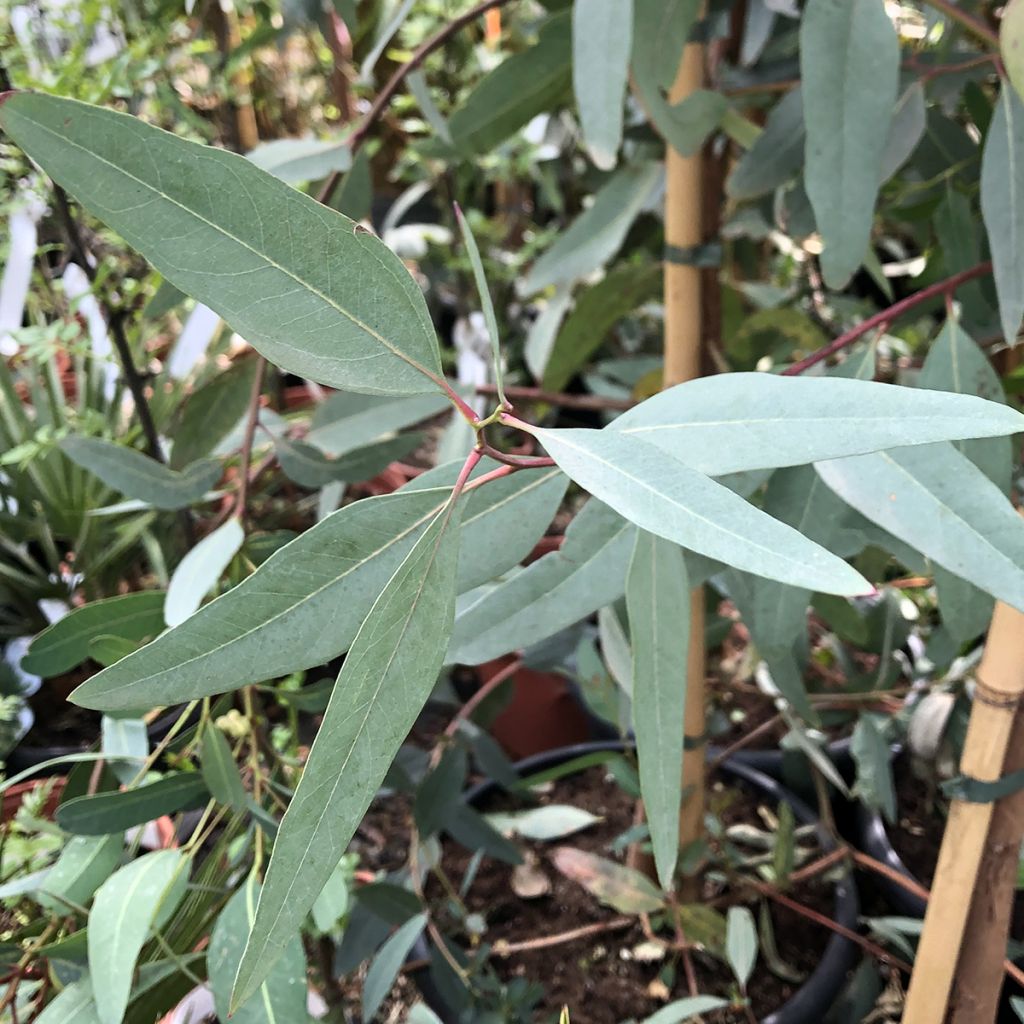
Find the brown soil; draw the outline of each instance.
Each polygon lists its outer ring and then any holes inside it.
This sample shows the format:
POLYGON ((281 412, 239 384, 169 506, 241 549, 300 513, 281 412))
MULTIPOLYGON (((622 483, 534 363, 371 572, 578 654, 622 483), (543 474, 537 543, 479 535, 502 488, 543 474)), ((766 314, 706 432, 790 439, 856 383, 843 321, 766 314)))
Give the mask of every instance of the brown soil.
MULTIPOLYGON (((639 923, 621 931, 612 931, 491 961, 504 980, 520 977, 540 983, 546 992, 534 1020, 553 1021, 563 1005, 587 1024, 616 1024, 631 1017, 643 1019, 671 1000, 688 996, 682 965, 671 952, 663 961, 644 962, 633 953, 646 939, 639 923)), ((511 867, 489 859, 484 861, 466 899, 469 910, 484 915, 489 926, 484 941, 516 943, 612 920, 618 913, 597 903, 582 887, 554 870, 549 856, 558 843, 523 843, 552 885, 549 894, 527 901, 513 894, 511 867)), ((614 840, 633 825, 634 801, 598 767, 559 782, 540 798, 541 803, 569 803, 602 816, 603 822, 565 839, 563 843, 621 861, 624 855, 611 849, 614 840)), ((829 937, 828 930, 773 904, 768 904, 781 960, 806 975, 813 970, 829 937)), ((711 799, 725 825, 745 821, 763 828, 765 816, 777 812, 774 806, 759 804, 748 791, 715 785, 711 799)), ((795 993, 796 986, 771 974, 760 960, 749 987, 757 1017, 777 1009, 795 993)), ((693 954, 700 993, 732 997, 735 985, 730 970, 722 961, 702 953, 693 954)), ((800 887, 793 897, 827 915, 832 911, 832 893, 827 883, 817 879, 800 887)), ((444 867, 457 886, 470 862, 470 854, 451 843, 445 853, 444 867)), ((728 1009, 704 1017, 711 1024, 747 1024, 745 1011, 728 1009)), ((704 900, 725 909, 722 889, 706 882, 704 900)), ((523 805, 502 794, 488 804, 487 810, 506 809, 523 805)), ((443 904, 441 889, 434 882, 427 894, 443 904)))
POLYGON ((933 880, 946 819, 947 802, 932 783, 915 776, 907 758, 901 757, 894 763, 894 779, 896 791, 898 814, 896 826, 886 826, 894 848, 906 866, 921 883, 930 888, 933 880))

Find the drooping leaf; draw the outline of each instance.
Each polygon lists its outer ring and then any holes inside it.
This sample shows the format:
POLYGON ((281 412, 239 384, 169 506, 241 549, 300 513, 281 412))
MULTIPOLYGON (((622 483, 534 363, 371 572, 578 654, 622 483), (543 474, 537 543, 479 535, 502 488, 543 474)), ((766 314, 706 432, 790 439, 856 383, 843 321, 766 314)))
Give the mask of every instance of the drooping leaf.
POLYGON ((159 927, 168 920, 183 896, 188 879, 189 861, 177 850, 161 850, 141 857, 126 865, 105 881, 96 894, 89 918, 88 937, 89 970, 97 1016, 102 1024, 121 1024, 129 999, 137 958, 152 928, 159 927))
POLYGON ((800 59, 806 129, 805 184, 824 245, 821 260, 824 279, 831 288, 842 288, 862 262, 868 247, 887 134, 878 127, 889 123, 897 97, 900 57, 898 37, 884 5, 872 0, 808 0, 803 12, 800 33, 800 59))
MULTIPOLYGON (((949 319, 929 350, 918 379, 920 387, 975 395, 997 402, 1005 402, 1004 392, 998 376, 985 354, 955 320, 949 319)), ((984 632, 990 620, 994 601, 990 596, 936 565, 935 578, 943 622, 957 640, 964 644, 984 632)), ((1005 495, 1009 493, 1012 474, 1013 455, 1010 437, 957 441, 954 446, 971 460, 1005 495)))
MULTIPOLYGON (((285 936, 278 959, 255 994, 236 1009, 230 1019, 232 1024, 285 1024, 290 1021, 305 1022, 308 1018, 306 1009, 307 999, 306 959, 300 935, 297 929, 291 936, 285 936)), ((207 962, 210 986, 219 1020, 228 1021, 231 990, 254 919, 260 887, 251 873, 226 904, 218 917, 211 934, 207 962)))
POLYGON ((689 636, 689 584, 681 548, 644 530, 638 531, 625 589, 632 651, 632 709, 639 764, 640 784, 658 877, 663 888, 671 890, 679 849, 679 808, 682 800, 683 720, 686 695, 689 636))
POLYGON ((67 913, 73 905, 81 906, 86 905, 99 886, 109 877, 120 861, 123 849, 123 838, 119 833, 105 836, 71 836, 40 888, 37 898, 41 905, 62 915, 67 913))
POLYGON ((622 137, 623 110, 632 40, 633 8, 632 0, 580 0, 573 5, 573 85, 584 139, 589 153, 596 166, 605 171, 614 167, 622 137))
POLYGON ((424 930, 427 920, 427 913, 420 913, 403 924, 387 941, 374 958, 367 973, 363 991, 362 1010, 363 1021, 372 1021, 392 986, 409 952, 424 930))
POLYGON ((236 362, 227 370, 218 374, 207 384, 190 395, 183 405, 179 422, 174 432, 170 461, 171 468, 179 470, 198 459, 208 456, 232 431, 242 419, 247 409, 259 363, 257 358, 246 358, 236 362))
POLYGON ((334 171, 345 172, 352 166, 352 156, 348 144, 343 141, 322 140, 311 138, 285 138, 263 143, 247 153, 245 157, 257 166, 285 182, 294 184, 321 179, 334 171))
POLYGON ((352 482, 370 479, 398 460, 415 450, 424 440, 425 434, 421 432, 409 432, 371 443, 337 458, 328 457, 312 445, 297 441, 290 441, 282 436, 275 439, 275 452, 280 466, 285 475, 303 487, 321 488, 335 482, 352 482))
POLYGON ((736 200, 751 199, 766 195, 792 180, 803 166, 805 138, 802 90, 797 86, 789 92, 771 109, 762 132, 754 144, 735 165, 726 182, 726 192, 736 200))
POLYGON ((306 442, 329 456, 337 458, 381 440, 393 432, 420 422, 449 408, 449 404, 445 396, 427 395, 394 398, 347 393, 340 393, 331 396, 315 410, 306 442))
POLYGON ((180 471, 173 470, 137 450, 102 439, 71 435, 61 441, 60 448, 73 462, 92 473, 106 485, 130 498, 137 499, 160 509, 173 510, 185 507, 201 499, 220 477, 222 468, 216 461, 202 461, 194 463, 180 471))
POLYGON ((472 594, 459 609, 447 663, 480 664, 513 650, 540 642, 622 596, 635 529, 601 502, 590 501, 571 523, 561 550, 546 555, 503 582, 477 596, 472 594))
POLYGON ((733 492, 636 437, 620 431, 575 429, 553 430, 531 427, 529 431, 538 437, 561 468, 581 486, 640 527, 694 551, 752 573, 828 593, 853 594, 870 592, 871 586, 851 566, 737 496, 733 492))
POLYGON ((120 833, 127 829, 205 802, 209 795, 202 777, 197 773, 176 773, 155 782, 132 789, 76 797, 60 805, 57 810, 57 823, 66 831, 79 835, 93 836, 120 833))
POLYGON ((995 114, 985 140, 981 174, 981 209, 989 241, 1003 333, 1008 345, 1014 345, 1024 314, 1024 181, 1020 169, 1024 164, 1024 102, 1014 88, 1004 88, 1000 92, 995 114))
POLYGON ((1020 98, 1024 100, 1024 4, 1019 0, 1010 0, 1003 8, 999 28, 1000 50, 1005 70, 1010 81, 1020 98))
POLYGON ((663 275, 661 266, 625 264, 612 269, 605 278, 583 292, 555 338, 543 372, 542 386, 553 391, 561 391, 599 348, 615 324, 643 303, 660 296, 663 275))
POLYGON ((861 714, 854 729, 851 742, 851 750, 857 770, 854 792, 870 807, 882 813, 888 822, 896 823, 896 796, 891 764, 892 751, 873 715, 861 714))
POLYGON ((899 449, 816 464, 816 470, 841 498, 878 525, 946 569, 1014 607, 1024 607, 1024 524, 1007 498, 973 463, 948 443, 899 449))
POLYGON ((456 147, 470 154, 480 154, 492 150, 537 115, 552 108, 569 92, 571 85, 571 26, 568 11, 551 17, 543 26, 536 44, 523 52, 508 57, 484 78, 450 119, 451 136, 456 147))
POLYGON ((218 313, 269 360, 284 369, 331 386, 373 393, 403 394, 437 391, 441 367, 438 345, 422 293, 399 259, 376 237, 236 155, 180 139, 129 116, 66 99, 25 92, 10 97, 0 110, 0 125, 44 170, 151 262, 172 283, 218 313))
POLYGON ((458 549, 458 505, 442 510, 421 536, 373 604, 350 649, 297 788, 277 835, 254 923, 234 984, 232 1006, 244 1002, 267 976, 286 937, 294 934, 337 864, 434 685, 443 660, 453 620, 458 549))
POLYGON ((890 179, 909 159, 924 134, 926 126, 926 110, 923 85, 921 81, 914 81, 903 93, 897 101, 890 124, 888 136, 881 160, 880 182, 884 183, 890 179))
POLYGON ((554 850, 551 859, 553 864, 562 874, 586 888, 595 898, 623 914, 652 913, 664 907, 664 897, 645 875, 634 869, 580 849, 564 846, 554 850))
POLYGON ((745 990, 757 959, 758 943, 757 929, 751 912, 745 907, 734 906, 729 908, 727 919, 726 948, 727 958, 741 989, 745 990))
POLYGON ((218 801, 229 806, 238 811, 243 811, 247 805, 247 795, 237 766, 226 738, 212 723, 208 723, 203 733, 201 744, 201 767, 203 779, 211 795, 218 801))
POLYGON ((721 94, 699 89, 675 104, 668 97, 682 59, 683 50, 700 10, 699 0, 634 0, 632 71, 636 88, 644 107, 657 129, 671 146, 684 156, 692 155, 700 147, 708 133, 717 126, 728 107, 728 100, 721 94))
POLYGON ((86 976, 69 985, 52 1000, 35 1020, 35 1024, 105 1024, 98 1015, 93 997, 90 979, 86 976))
POLYGON ((635 163, 621 166, 598 191, 591 206, 576 218, 570 226, 536 261, 518 287, 522 295, 531 295, 549 286, 571 281, 587 275, 611 259, 619 250, 631 225, 660 183, 663 172, 661 166, 655 163, 635 163))
POLYGON ((505 835, 518 835, 533 841, 547 841, 563 838, 583 830, 599 822, 603 819, 581 808, 570 805, 550 804, 543 806, 510 813, 490 813, 485 816, 490 825, 505 835))
POLYGON ((89 655, 89 644, 100 635, 116 635, 136 642, 153 637, 164 629, 163 609, 165 598, 164 591, 147 591, 92 602, 75 609, 40 633, 33 641, 20 666, 24 671, 47 678, 66 672, 82 663, 89 655))
MULTIPOLYGON (((455 468, 441 467, 419 477, 403 491, 350 504, 276 551, 252 576, 200 610, 191 620, 78 687, 72 698, 84 706, 101 705, 103 709, 148 708, 166 702, 170 693, 178 701, 219 692, 257 681, 324 664, 347 649, 369 607, 432 518, 442 508, 450 490, 437 485, 454 482, 455 468)), ((461 532, 458 584, 465 591, 515 565, 527 554, 555 512, 569 481, 558 469, 518 472, 467 494, 461 532)))
POLYGON ((204 538, 186 554, 173 573, 169 583, 163 614, 169 627, 175 627, 190 617, 200 606, 205 596, 215 587, 221 576, 241 547, 245 539, 245 533, 238 518, 233 516, 204 538))
POLYGON ((1024 416, 1014 410, 973 397, 852 379, 784 377, 761 373, 731 373, 702 378, 669 388, 631 409, 613 422, 611 429, 645 441, 704 474, 716 476, 751 469, 795 465, 889 448, 969 437, 994 437, 1024 430, 1024 416))

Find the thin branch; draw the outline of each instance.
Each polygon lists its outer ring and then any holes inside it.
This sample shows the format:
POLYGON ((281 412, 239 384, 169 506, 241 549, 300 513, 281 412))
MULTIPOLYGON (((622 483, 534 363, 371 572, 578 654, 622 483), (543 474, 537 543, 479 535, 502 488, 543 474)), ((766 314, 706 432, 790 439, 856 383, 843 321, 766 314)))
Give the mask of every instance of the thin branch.
POLYGON ((507 958, 518 953, 547 948, 595 935, 627 928, 636 923, 636 917, 629 916, 614 918, 608 921, 589 925, 552 935, 515 943, 506 943, 499 940, 492 947, 492 955, 502 958, 507 958))
POLYGON ((808 356, 785 369, 783 375, 791 376, 799 374, 851 345, 876 328, 889 323, 911 310, 936 296, 950 294, 963 284, 987 274, 992 270, 992 261, 985 261, 924 288, 877 313, 808 356))
MULTIPOLYGON (((363 119, 348 138, 349 148, 354 155, 365 141, 370 131, 383 114, 409 74, 420 66, 430 54, 444 45, 450 37, 491 9, 503 6, 509 0, 486 0, 455 18, 422 44, 413 54, 408 61, 399 67, 376 97, 363 119)), ((335 171, 329 176, 317 198, 319 202, 328 203, 341 179, 341 172, 335 171)))
POLYGON ((486 682, 481 685, 464 704, 460 707, 444 730, 444 736, 449 739, 454 737, 461 722, 471 717, 487 697, 523 667, 522 657, 516 657, 512 662, 500 670, 486 682))
MULTIPOLYGON (((579 394, 571 394, 547 391, 539 388, 506 385, 504 390, 508 399, 528 402, 549 404, 569 409, 627 411, 639 403, 631 399, 619 399, 597 395, 579 394)), ((494 384, 482 384, 477 386, 476 392, 481 395, 496 396, 498 392, 494 384)))
POLYGON ((923 0, 929 5, 942 13, 951 20, 960 24, 969 32, 996 49, 1000 48, 998 34, 977 17, 963 10, 952 0, 923 0))
POLYGON ((263 355, 257 355, 257 368, 248 405, 245 429, 242 446, 240 452, 239 487, 233 512, 239 519, 244 518, 249 488, 249 472, 256 429, 259 419, 260 400, 267 361, 263 355))
MULTIPOLYGON (((162 464, 165 460, 159 442, 159 438, 145 392, 144 383, 136 368, 124 329, 122 312, 104 311, 104 316, 120 361, 126 384, 131 392, 150 456, 162 464)), ((53 187, 58 209, 69 243, 72 254, 91 283, 96 282, 96 273, 69 204, 66 191, 54 182, 53 187)))

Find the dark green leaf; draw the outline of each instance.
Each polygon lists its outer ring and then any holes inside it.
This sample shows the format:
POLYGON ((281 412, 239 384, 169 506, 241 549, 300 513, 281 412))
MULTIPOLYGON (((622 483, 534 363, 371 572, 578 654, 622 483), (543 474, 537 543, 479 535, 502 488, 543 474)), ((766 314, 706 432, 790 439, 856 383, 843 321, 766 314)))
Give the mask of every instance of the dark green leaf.
POLYGON ((227 740, 212 722, 208 722, 203 732, 201 744, 201 760, 202 776, 209 791, 216 800, 241 812, 246 809, 247 794, 227 740))
POLYGON ((79 835, 107 835, 149 822, 161 816, 205 803, 209 795, 203 778, 198 773, 176 773, 152 783, 133 789, 76 798, 61 805, 56 813, 57 823, 67 831, 79 835))

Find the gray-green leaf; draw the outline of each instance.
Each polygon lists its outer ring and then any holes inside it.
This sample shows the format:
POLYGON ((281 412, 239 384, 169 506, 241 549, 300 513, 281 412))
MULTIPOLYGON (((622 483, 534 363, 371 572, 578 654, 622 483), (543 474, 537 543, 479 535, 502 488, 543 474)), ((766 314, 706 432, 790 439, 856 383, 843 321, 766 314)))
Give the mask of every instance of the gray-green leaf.
POLYGON ((424 532, 377 598, 349 651, 294 796, 280 826, 254 923, 233 988, 232 1006, 243 1003, 266 977, 288 938, 294 934, 330 876, 437 680, 452 627, 458 554, 459 505, 444 508, 424 532))
POLYGON ((51 176, 151 262, 171 283, 213 309, 265 356, 283 369, 331 386, 372 393, 418 393, 438 390, 441 367, 438 345, 422 293, 399 259, 376 237, 235 154, 186 141, 129 116, 71 100, 25 92, 9 97, 0 110, 0 126, 51 176))
POLYGON ((391 988, 409 952, 422 933, 427 923, 427 913, 420 913, 403 924, 387 941, 374 958, 367 973, 364 987, 362 1005, 362 1019, 370 1024, 391 988))
POLYGON ((683 721, 686 694, 689 638, 689 584, 681 548, 646 531, 639 530, 626 584, 626 599, 632 648, 632 711, 639 763, 640 787, 648 822, 658 878, 663 888, 671 890, 679 848, 679 807, 682 799, 683 721))
POLYGON ((336 171, 341 172, 348 171, 352 163, 351 151, 346 142, 307 138, 303 139, 285 138, 263 143, 247 153, 246 157, 257 166, 285 182, 292 184, 316 180, 336 171))
POLYGON ((214 461, 195 462, 181 471, 173 470, 137 450, 105 440, 71 435, 61 441, 60 448, 71 460, 94 475, 106 485, 130 498, 137 499, 160 509, 172 510, 183 508, 200 500, 221 476, 221 465, 214 461))
POLYGON ((573 5, 573 83, 585 144, 594 164, 605 171, 614 167, 622 137, 623 107, 632 40, 633 0, 578 0, 573 5))
POLYGON ((1014 345, 1024 314, 1024 170, 1024 103, 1014 88, 1003 88, 985 141, 981 174, 981 209, 989 240, 1003 333, 1008 344, 1014 345))
POLYGON ((231 517, 188 552, 176 568, 170 579, 164 609, 165 620, 170 628, 179 625, 192 615, 200 606, 204 598, 217 583, 245 540, 245 534, 238 517, 231 517))
POLYGON ((727 917, 726 950, 728 960, 741 989, 745 990, 756 962, 758 947, 757 929, 751 912, 745 907, 734 906, 729 908, 727 917))
POLYGON ((753 145, 737 163, 726 182, 726 191, 732 198, 740 200, 758 198, 791 181, 803 167, 805 138, 802 90, 797 86, 788 93, 771 109, 762 132, 753 145))
MULTIPOLYGON (((302 1024, 309 1019, 306 1011, 307 999, 306 959, 298 929, 291 936, 285 936, 279 958, 255 994, 236 1009, 230 1018, 231 1024, 302 1024)), ((231 990, 254 919, 260 887, 251 873, 221 911, 211 935, 207 961, 210 986, 219 1020, 228 1021, 231 990)))
POLYGON ((872 588, 855 569, 787 526, 773 519, 731 491, 639 438, 617 431, 576 429, 554 430, 531 427, 529 431, 538 437, 561 468, 581 486, 640 527, 694 551, 753 573, 827 593, 854 594, 870 592, 872 588))
POLYGON ((805 184, 824 244, 821 260, 824 277, 831 288, 842 288, 861 264, 868 247, 887 133, 879 127, 890 122, 897 95, 900 56, 898 36, 883 4, 873 0, 808 0, 803 12, 800 33, 800 57, 806 127, 805 184))
POLYGON ((238 811, 244 811, 247 805, 247 795, 237 766, 226 738, 212 722, 208 722, 204 730, 201 743, 201 766, 203 779, 212 796, 218 801, 238 811))
POLYGON ((140 857, 122 868, 104 882, 97 893, 89 918, 88 937, 88 961, 97 1016, 102 1024, 121 1024, 128 1002, 137 958, 151 930, 167 920, 184 894, 188 878, 189 862, 178 850, 163 850, 140 857))
POLYGON ((946 440, 1007 435, 1024 429, 1024 416, 1007 406, 985 401, 974 396, 907 388, 857 379, 784 377, 765 373, 729 373, 697 379, 660 392, 615 420, 611 429, 647 442, 702 473, 715 476, 751 469, 790 466, 884 449, 946 440))
POLYGON ((40 887, 37 901, 43 906, 62 914, 67 914, 70 905, 85 905, 97 889, 110 875, 119 863, 123 848, 123 837, 120 833, 103 836, 72 836, 67 842, 58 859, 40 887))

